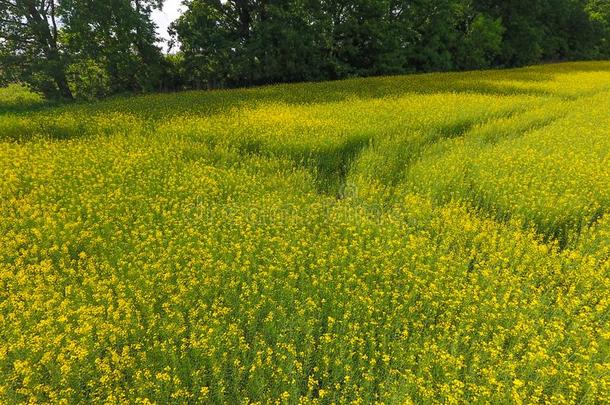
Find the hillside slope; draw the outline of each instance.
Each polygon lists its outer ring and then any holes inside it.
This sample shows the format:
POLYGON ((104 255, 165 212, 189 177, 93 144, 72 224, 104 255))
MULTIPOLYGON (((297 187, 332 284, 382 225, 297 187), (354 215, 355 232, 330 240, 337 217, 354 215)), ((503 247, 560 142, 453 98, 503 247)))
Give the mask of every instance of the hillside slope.
POLYGON ((212 92, 194 92, 115 99, 97 103, 19 109, 9 103, 0 116, 0 401, 11 403, 30 401, 109 402, 319 403, 358 402, 414 403, 509 402, 593 403, 609 401, 610 370, 610 61, 539 66, 514 70, 402 76, 212 92))

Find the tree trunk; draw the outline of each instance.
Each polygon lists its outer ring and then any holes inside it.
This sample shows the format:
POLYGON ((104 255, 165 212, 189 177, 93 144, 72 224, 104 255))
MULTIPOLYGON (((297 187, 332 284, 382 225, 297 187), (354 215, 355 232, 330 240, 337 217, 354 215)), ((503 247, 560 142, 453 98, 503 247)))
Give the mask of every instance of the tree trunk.
POLYGON ((69 87, 64 64, 59 54, 58 50, 51 47, 51 48, 45 51, 45 53, 50 67, 51 65, 51 70, 49 73, 55 83, 56 84, 61 98, 69 100, 73 100, 73 95, 69 87))
POLYGON ((49 69, 47 72, 57 86, 61 98, 72 100, 73 96, 68 84, 65 67, 58 49, 56 28, 54 12, 55 12, 54 6, 50 8, 52 13, 51 17, 54 26, 50 28, 45 11, 45 1, 42 2, 41 9, 37 9, 37 4, 31 0, 25 3, 26 9, 26 17, 44 53, 49 69))
POLYGON ((63 69, 53 74, 53 78, 58 88, 59 92, 61 98, 69 100, 73 100, 73 95, 69 87, 66 75, 63 69))

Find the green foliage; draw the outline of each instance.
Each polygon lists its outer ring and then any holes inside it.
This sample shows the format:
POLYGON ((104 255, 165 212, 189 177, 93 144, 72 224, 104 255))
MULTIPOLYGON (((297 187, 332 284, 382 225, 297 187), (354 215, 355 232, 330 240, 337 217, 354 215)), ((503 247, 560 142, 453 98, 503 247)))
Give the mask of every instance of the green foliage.
POLYGON ((495 66, 516 66, 544 61, 610 56, 607 48, 609 11, 604 2, 565 0, 512 0, 500 2, 485 0, 421 0, 415 1, 387 0, 348 0, 332 1, 316 0, 266 1, 244 0, 240 1, 194 0, 186 3, 187 11, 173 26, 174 33, 181 43, 188 80, 195 87, 203 86, 214 87, 324 79, 424 71, 485 68, 495 66))
POLYGON ((4 0, 0 5, 0 71, 11 81, 23 81, 44 92, 47 97, 59 97, 72 100, 72 95, 66 80, 65 69, 67 62, 67 56, 59 44, 58 17, 55 0, 44 0, 40 1, 26 0, 4 0))
POLYGON ((162 2, 157 0, 120 0, 100 1, 78 0, 3 0, 0 4, 0 81, 24 81, 50 98, 73 99, 71 87, 77 87, 77 97, 90 98, 111 93, 130 91, 151 91, 162 88, 166 67, 160 50, 156 45, 155 27, 151 20, 152 9, 161 7, 162 2), (100 79, 94 84, 92 75, 96 69, 100 79))
POLYGON ((597 57, 604 57, 610 53, 610 3, 604 0, 589 0, 587 3, 586 10, 590 17, 592 22, 592 28, 595 34, 593 34, 596 39, 596 46, 595 51, 597 51, 597 57))
POLYGON ((162 55, 150 13, 163 6, 161 0, 2 0, 0 6, 0 83, 25 82, 49 98, 73 99, 72 89, 78 86, 76 97, 88 99, 115 93, 247 86, 274 83, 330 80, 350 77, 517 66, 546 61, 610 58, 610 6, 603 0, 403 0, 189 0, 184 3, 186 11, 170 28, 179 56, 175 58, 162 55), (96 68, 104 69, 99 82, 93 83, 91 73, 96 68))
POLYGON ((491 67, 494 63, 496 57, 500 56, 503 35, 505 30, 500 19, 493 19, 483 14, 479 14, 469 24, 455 55, 457 67, 461 69, 478 69, 491 67))
POLYGON ((109 78, 112 92, 131 91, 138 92, 159 89, 161 85, 164 67, 164 61, 159 49, 155 44, 156 38, 155 27, 150 18, 153 8, 159 7, 158 1, 140 0, 135 1, 115 0, 96 2, 85 0, 61 0, 61 17, 65 25, 62 31, 63 41, 69 53, 86 65, 93 59, 98 66, 103 66, 109 78))
POLYGON ((12 83, 5 87, 0 87, 0 112, 7 110, 18 110, 27 109, 42 104, 43 102, 41 95, 34 92, 27 86, 19 83, 12 83))
POLYGON ((107 71, 98 63, 90 59, 76 62, 68 66, 67 73, 70 86, 73 94, 75 98, 89 101, 101 98, 111 93, 111 82, 107 71))

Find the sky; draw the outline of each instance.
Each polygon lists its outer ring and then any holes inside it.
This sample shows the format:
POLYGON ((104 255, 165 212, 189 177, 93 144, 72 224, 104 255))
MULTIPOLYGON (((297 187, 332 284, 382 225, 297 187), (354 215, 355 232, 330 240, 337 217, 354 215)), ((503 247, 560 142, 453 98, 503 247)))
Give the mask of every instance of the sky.
POLYGON ((181 13, 182 6, 181 4, 182 0, 164 0, 164 6, 162 11, 154 11, 152 17, 154 22, 157 24, 158 28, 157 30, 158 34, 164 41, 163 46, 164 50, 167 50, 167 41, 169 37, 167 30, 169 26, 181 13))

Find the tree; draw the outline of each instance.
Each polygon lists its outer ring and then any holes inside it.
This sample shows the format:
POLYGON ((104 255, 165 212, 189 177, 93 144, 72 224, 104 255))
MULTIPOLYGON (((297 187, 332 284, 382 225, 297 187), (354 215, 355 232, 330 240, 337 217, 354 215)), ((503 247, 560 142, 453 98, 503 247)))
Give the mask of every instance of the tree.
POLYGON ((59 41, 57 5, 55 0, 0 0, 0 62, 5 76, 7 71, 12 71, 11 75, 13 79, 19 79, 30 83, 50 97, 58 96, 67 99, 73 98, 66 75, 67 58, 59 41))
POLYGON ((347 76, 402 72, 406 60, 400 48, 394 16, 390 13, 392 0, 231 0, 224 2, 216 0, 194 0, 186 4, 188 9, 172 27, 182 46, 186 65, 192 76, 210 85, 218 84, 239 85, 341 78, 347 76))
POLYGON ((473 0, 476 10, 501 20, 505 29, 502 46, 502 50, 498 58, 498 64, 505 66, 517 66, 530 63, 536 63, 542 60, 559 60, 590 57, 594 51, 599 38, 594 32, 593 22, 587 12, 587 0, 507 0, 500 2, 493 0, 473 0))
POLYGON ((194 0, 187 4, 189 9, 171 26, 171 31, 179 40, 183 57, 182 61, 187 76, 186 81, 196 88, 203 86, 217 87, 222 83, 231 80, 232 73, 236 68, 233 61, 240 45, 234 27, 235 21, 231 22, 229 16, 220 0, 194 0))
POLYGON ((162 0, 0 0, 0 73, 5 79, 25 81, 50 98, 73 99, 73 89, 78 88, 78 95, 108 94, 125 91, 152 91, 162 87, 167 65, 156 42, 155 26, 151 19, 152 10, 162 6, 162 0), (91 73, 101 68, 109 79, 93 82, 91 73), (108 85, 107 89, 101 88, 102 85, 108 85))
POLYGON ((256 2, 251 10, 251 27, 244 51, 246 59, 252 62, 249 66, 250 73, 242 75, 257 83, 291 82, 300 81, 317 80, 325 78, 324 69, 324 58, 323 33, 316 17, 317 5, 315 1, 292 0, 280 1, 269 0, 256 2))
POLYGON ((0 82, 25 81, 48 96, 91 98, 124 91, 138 92, 172 88, 241 86, 423 71, 434 71, 516 66, 548 60, 567 60, 610 56, 610 3, 606 0, 207 0, 183 0, 187 10, 170 28, 181 46, 179 56, 172 58, 164 57, 159 49, 151 13, 162 6, 161 0, 0 0, 0 82))
POLYGON ((585 10, 591 22, 592 35, 594 38, 595 44, 593 49, 594 53, 593 57, 610 57, 610 3, 606 0, 587 0, 585 3, 585 10))
POLYGON ((463 16, 460 35, 453 51, 455 66, 459 69, 479 69, 491 67, 497 57, 501 53, 503 36, 505 31, 500 18, 494 19, 484 14, 474 12, 474 10, 469 10, 469 13, 463 16))
POLYGON ((400 22, 396 18, 398 4, 389 0, 341 0, 339 1, 322 1, 323 9, 328 16, 327 25, 327 42, 331 44, 331 48, 328 54, 331 62, 338 69, 333 73, 337 77, 341 77, 355 75, 362 76, 403 72, 406 59, 403 50, 400 45, 402 37, 398 26, 400 22))
POLYGON ((67 50, 77 63, 93 61, 105 68, 110 78, 111 87, 108 92, 135 91, 152 91, 160 88, 165 67, 165 63, 160 49, 156 44, 157 39, 154 24, 151 20, 151 14, 153 9, 162 7, 162 0, 62 0, 60 8, 63 26, 62 31, 62 38, 67 50))
POLYGON ((316 22, 311 13, 311 5, 317 2, 309 0, 231 0, 224 2, 216 0, 194 0, 188 4, 188 10, 171 26, 181 44, 187 70, 191 79, 210 87, 233 85, 261 84, 281 81, 285 82, 318 79, 321 45, 317 40, 316 22))

